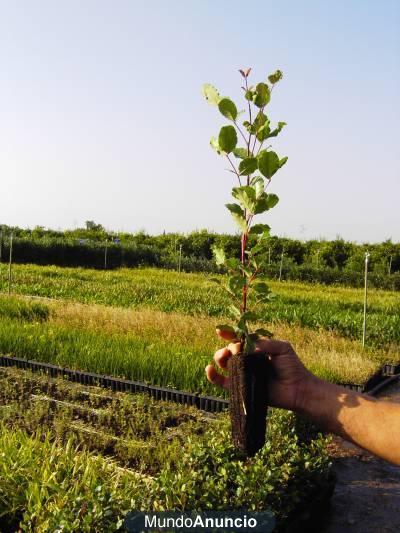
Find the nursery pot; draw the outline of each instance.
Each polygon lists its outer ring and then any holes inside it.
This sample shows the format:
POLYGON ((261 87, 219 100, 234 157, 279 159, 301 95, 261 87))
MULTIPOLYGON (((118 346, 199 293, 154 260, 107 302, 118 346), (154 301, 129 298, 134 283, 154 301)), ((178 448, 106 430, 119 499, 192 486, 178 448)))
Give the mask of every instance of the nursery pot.
POLYGON ((265 354, 261 353, 240 353, 231 357, 228 361, 230 406, 230 412, 233 442, 236 447, 248 456, 252 456, 265 444, 267 413, 267 386, 268 366, 265 354))

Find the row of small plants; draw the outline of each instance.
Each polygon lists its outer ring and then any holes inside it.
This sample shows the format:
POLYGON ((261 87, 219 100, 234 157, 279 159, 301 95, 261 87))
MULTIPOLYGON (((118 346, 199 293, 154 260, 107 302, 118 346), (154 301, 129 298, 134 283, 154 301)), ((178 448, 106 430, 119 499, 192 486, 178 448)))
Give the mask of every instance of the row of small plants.
POLYGON ((278 518, 278 530, 283 530, 295 511, 301 508, 331 482, 330 463, 326 451, 326 439, 319 435, 305 442, 293 415, 275 409, 270 415, 267 443, 254 458, 243 460, 230 443, 228 417, 224 414, 209 418, 193 409, 155 402, 148 397, 118 394, 71 384, 19 370, 3 369, 0 373, 0 520, 1 531, 34 531, 38 533, 62 531, 97 532, 121 530, 124 517, 129 510, 192 510, 221 509, 272 510, 278 518), (136 451, 136 462, 117 447, 102 447, 101 432, 110 440, 126 440, 126 447, 132 449, 139 440, 153 451, 141 455, 136 451), (157 446, 161 438, 164 446, 157 446))
MULTIPOLYGON (((168 386, 182 390, 214 395, 224 395, 223 391, 212 386, 204 377, 204 369, 218 345, 216 340, 214 319, 154 311, 132 311, 122 308, 68 303, 56 301, 44 303, 21 297, 4 297, 0 298, 0 353, 56 364, 62 366, 148 382, 154 385, 168 386)), ((389 352, 378 349, 363 350, 358 343, 344 340, 327 332, 315 332, 302 328, 275 323, 274 329, 277 335, 291 340, 306 364, 313 372, 326 379, 338 382, 363 382, 385 362, 397 362, 396 349, 389 352)))
MULTIPOLYGON (((16 267, 14 275, 13 291, 22 294, 69 299, 86 303, 95 303, 135 308, 147 307, 166 312, 179 312, 191 315, 203 315, 217 317, 224 317, 228 314, 223 290, 212 282, 211 277, 198 274, 182 274, 154 269, 123 270, 108 272, 80 269, 66 269, 54 267, 38 267, 30 265, 16 267)), ((321 286, 270 282, 270 286, 276 297, 272 305, 267 303, 263 309, 263 321, 272 323, 282 321, 310 328, 322 328, 336 331, 339 335, 358 340, 361 336, 363 317, 363 295, 362 291, 321 286)), ((368 321, 368 345, 382 346, 400 343, 400 302, 395 292, 371 291, 369 298, 368 321)), ((8 286, 4 275, 0 279, 0 290, 4 291, 8 286)))

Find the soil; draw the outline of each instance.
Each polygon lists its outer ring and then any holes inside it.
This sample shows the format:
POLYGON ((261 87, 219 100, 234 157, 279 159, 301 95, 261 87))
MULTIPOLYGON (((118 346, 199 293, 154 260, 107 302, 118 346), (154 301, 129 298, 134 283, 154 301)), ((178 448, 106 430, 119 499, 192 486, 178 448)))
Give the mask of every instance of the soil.
MULTIPOLYGON (((392 465, 339 438, 335 438, 332 447, 333 466, 337 476, 337 482, 331 505, 331 510, 322 533, 398 533, 400 529, 400 467, 392 465)), ((380 398, 400 403, 400 379, 377 395, 380 398)))
POLYGON ((229 359, 228 368, 230 378, 229 382, 230 410, 233 442, 236 447, 249 457, 254 455, 265 444, 267 409, 267 368, 265 356, 259 353, 241 353, 229 359))

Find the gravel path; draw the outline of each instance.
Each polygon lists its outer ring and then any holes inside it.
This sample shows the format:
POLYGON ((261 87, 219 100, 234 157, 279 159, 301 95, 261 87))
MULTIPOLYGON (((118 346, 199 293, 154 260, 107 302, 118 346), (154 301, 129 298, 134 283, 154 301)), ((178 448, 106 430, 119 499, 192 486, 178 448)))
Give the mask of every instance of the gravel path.
MULTIPOLYGON (((334 465, 338 480, 332 500, 331 512, 327 519, 327 524, 322 533, 400 533, 400 468, 380 460, 361 449, 338 438, 336 438, 333 445, 334 465)), ((400 403, 400 379, 383 391, 378 396, 383 399, 400 403)))

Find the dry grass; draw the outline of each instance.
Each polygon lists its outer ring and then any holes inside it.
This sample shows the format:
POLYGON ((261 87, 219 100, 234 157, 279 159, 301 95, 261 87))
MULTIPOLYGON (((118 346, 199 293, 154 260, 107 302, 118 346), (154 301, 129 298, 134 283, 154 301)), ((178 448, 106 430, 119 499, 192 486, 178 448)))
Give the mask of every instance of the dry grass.
MULTIPOLYGON (((178 313, 166 313, 147 309, 139 310, 64 302, 52 302, 51 306, 51 321, 57 324, 109 333, 111 335, 127 335, 149 341, 160 340, 174 345, 187 346, 189 350, 209 350, 211 359, 213 352, 222 345, 215 335, 216 320, 208 317, 193 317, 178 313)), ((359 342, 348 340, 334 333, 323 330, 315 330, 279 323, 271 326, 276 338, 289 340, 293 345, 306 366, 319 375, 335 381, 363 383, 384 361, 394 358, 388 352, 373 350, 363 350, 359 342)))

